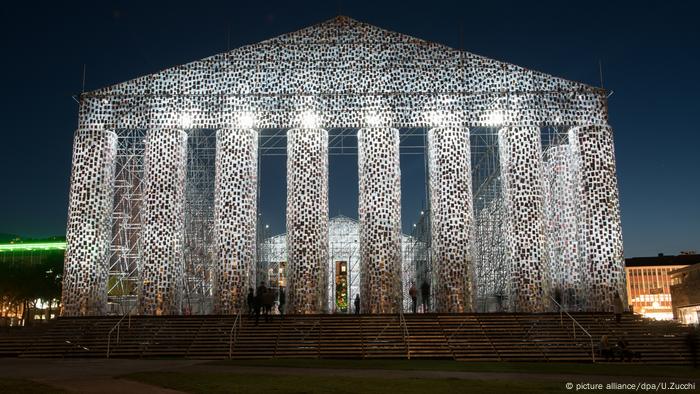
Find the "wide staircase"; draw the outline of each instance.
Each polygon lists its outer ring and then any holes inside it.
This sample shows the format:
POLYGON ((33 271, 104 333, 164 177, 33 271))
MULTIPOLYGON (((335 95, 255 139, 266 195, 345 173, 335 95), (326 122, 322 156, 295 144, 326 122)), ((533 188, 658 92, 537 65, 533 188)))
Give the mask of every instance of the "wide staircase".
MULTIPOLYGON (((525 361, 594 362, 594 349, 602 335, 608 335, 612 344, 622 337, 628 340, 631 350, 641 353, 641 358, 633 362, 661 364, 684 364, 690 362, 684 336, 686 328, 676 323, 652 321, 633 314, 625 314, 618 324, 610 314, 588 313, 573 313, 571 317, 554 313, 540 314, 483 314, 334 315, 273 316, 267 321, 261 316, 258 325, 253 317, 219 316, 111 317, 60 318, 41 329, 32 331, 0 332, 0 357, 95 357, 152 358, 171 357, 213 359, 234 358, 377 358, 452 359, 462 361, 525 361)), ((595 362, 603 361, 595 354, 595 362)))

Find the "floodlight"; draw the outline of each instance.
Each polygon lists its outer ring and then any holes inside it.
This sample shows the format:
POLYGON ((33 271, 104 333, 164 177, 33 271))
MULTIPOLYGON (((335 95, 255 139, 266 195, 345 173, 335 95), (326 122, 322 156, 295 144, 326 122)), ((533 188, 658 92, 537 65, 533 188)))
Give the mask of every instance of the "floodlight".
POLYGON ((187 113, 185 113, 180 116, 179 123, 181 127, 187 129, 191 128, 193 123, 193 119, 191 115, 187 113))
POLYGON ((491 125, 502 125, 504 121, 504 116, 502 112, 500 111, 492 111, 489 115, 488 119, 488 123, 491 125))
POLYGON ((431 126, 437 127, 442 126, 445 120, 445 114, 439 111, 430 111, 427 115, 430 125, 431 126))
POLYGON ((237 120, 238 126, 244 129, 250 129, 254 127, 256 123, 256 117, 254 113, 248 112, 243 112, 238 115, 237 120))
POLYGON ((320 116, 312 111, 306 111, 301 116, 301 124, 303 128, 311 129, 319 127, 321 122, 320 116))
POLYGON ((375 112, 371 112, 366 115, 365 119, 367 126, 372 127, 377 127, 381 125, 382 121, 381 117, 375 112))

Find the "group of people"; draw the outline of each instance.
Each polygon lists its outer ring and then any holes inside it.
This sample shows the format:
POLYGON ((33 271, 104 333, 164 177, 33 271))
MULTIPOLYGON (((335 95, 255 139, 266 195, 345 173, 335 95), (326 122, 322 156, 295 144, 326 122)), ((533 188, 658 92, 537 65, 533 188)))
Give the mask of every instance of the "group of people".
MULTIPOLYGON (((625 361, 631 362, 635 359, 641 360, 642 356, 641 352, 632 350, 625 336, 621 336, 615 344, 611 344, 608 335, 603 335, 598 346, 598 355, 606 361, 619 359, 620 362, 625 361)), ((698 327, 690 325, 687 329, 685 340, 692 364, 696 369, 698 366, 698 348, 700 344, 700 338, 698 335, 698 327)))
MULTIPOLYGON (((429 284, 424 280, 421 286, 421 298, 423 310, 425 312, 429 311, 430 288, 429 284)), ((415 313, 417 312, 417 299, 418 291, 415 285, 415 282, 412 282, 409 291, 409 296, 411 297, 412 305, 412 312, 415 313)))
MULTIPOLYGON (((272 289, 268 289, 263 280, 254 292, 254 288, 249 288, 249 292, 247 298, 248 309, 251 316, 255 315, 257 324, 260 314, 264 314, 268 322, 276 299, 279 299, 278 309, 279 314, 283 316, 286 299, 284 288, 279 288, 279 295, 272 289)), ((423 311, 427 312, 430 307, 430 285, 424 280, 420 288, 423 311)), ((615 321, 620 324, 623 311, 622 300, 616 291, 613 305, 615 321)), ((418 290, 414 281, 408 291, 412 304, 412 312, 417 313, 417 304, 418 290)), ((360 301, 360 296, 358 293, 353 301, 355 314, 360 314, 361 310, 360 301)), ((558 292, 555 295, 556 302, 560 302, 561 298, 558 292)))
MULTIPOLYGON (((421 299, 424 312, 430 310, 430 285, 424 281, 420 288, 421 294, 421 299)), ((408 295, 411 295, 411 300, 413 313, 415 313, 418 305, 418 290, 415 282, 411 282, 411 287, 408 291, 408 295)), ((358 315, 360 314, 360 295, 356 293, 353 303, 355 307, 355 314, 358 315)))
MULTIPOLYGON (((429 284, 425 280, 421 286, 421 295, 423 310, 427 312, 429 310, 430 288, 429 284)), ((412 282, 409 291, 409 295, 412 301, 412 312, 415 313, 417 312, 417 300, 418 290, 416 287, 415 282, 412 282)), ((361 309, 360 302, 360 295, 356 294, 354 301, 354 312, 356 315, 360 314, 361 309)))
MULTIPOLYGON (((268 289, 263 280, 255 291, 251 286, 248 293, 247 300, 248 312, 250 316, 255 316, 255 323, 257 326, 261 314, 265 316, 265 322, 269 321, 276 300, 278 300, 278 312, 283 318, 286 299, 284 288, 279 288, 279 293, 272 289, 268 289)), ((429 310, 430 287, 428 283, 424 281, 421 287, 422 306, 425 312, 429 310)), ((415 314, 417 310, 417 300, 418 290, 413 282, 408 292, 412 301, 412 310, 415 314)), ((361 310, 360 301, 360 295, 356 294, 354 301, 354 313, 359 315, 361 310)))
POLYGON ((611 345, 607 335, 602 335, 599 345, 599 356, 603 357, 605 361, 614 360, 618 357, 620 362, 627 360, 630 362, 634 359, 641 359, 641 353, 630 349, 628 341, 624 336, 620 337, 615 345, 611 345))
MULTIPOLYGON (((283 318, 286 299, 284 288, 280 288, 278 293, 272 289, 268 289, 263 280, 256 290, 250 287, 247 299, 248 309, 251 316, 255 315, 255 322, 257 326, 261 314, 265 314, 265 322, 269 321, 276 300, 278 300, 278 312, 283 318)), ((615 345, 611 345, 608 335, 603 335, 598 346, 598 354, 607 361, 618 358, 621 362, 626 360, 631 362, 634 358, 641 359, 641 353, 631 350, 628 342, 624 336, 620 337, 615 345)), ((690 327, 686 338, 686 342, 689 349, 694 367, 698 366, 698 335, 695 327, 690 327)), ((425 311, 429 311, 430 285, 424 281, 421 286, 422 305, 425 311)), ((616 323, 620 323, 623 310, 621 297, 616 293, 613 307, 616 323)), ((413 281, 408 292, 412 302, 412 312, 417 313, 417 303, 418 289, 413 281)), ((356 294, 354 301, 354 314, 360 314, 360 295, 356 294)))
POLYGON ((248 291, 247 299, 248 311, 250 316, 255 315, 255 324, 258 325, 259 319, 261 314, 264 314, 266 323, 268 322, 272 314, 272 309, 275 305, 275 301, 279 300, 278 309, 279 314, 283 317, 286 300, 286 296, 284 288, 280 288, 278 293, 272 289, 268 289, 263 280, 254 292, 252 286, 248 291))

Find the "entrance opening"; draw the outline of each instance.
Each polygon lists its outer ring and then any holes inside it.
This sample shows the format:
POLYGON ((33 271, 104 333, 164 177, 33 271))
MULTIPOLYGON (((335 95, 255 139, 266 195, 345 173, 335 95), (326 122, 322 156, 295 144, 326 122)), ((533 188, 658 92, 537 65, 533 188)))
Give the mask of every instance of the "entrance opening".
POLYGON ((335 264, 335 301, 336 311, 344 313, 347 313, 348 309, 348 265, 346 261, 336 261, 335 264))

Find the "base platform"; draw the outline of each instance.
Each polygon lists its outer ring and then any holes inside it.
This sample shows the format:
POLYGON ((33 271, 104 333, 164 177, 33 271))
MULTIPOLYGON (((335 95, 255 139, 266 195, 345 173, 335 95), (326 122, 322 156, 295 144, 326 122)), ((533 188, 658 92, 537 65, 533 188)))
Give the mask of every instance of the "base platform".
MULTIPOLYGON (((110 357, 133 358, 179 357, 204 359, 245 358, 404 358, 452 359, 462 361, 592 362, 591 338, 595 348, 603 335, 608 335, 611 345, 623 336, 629 341, 630 349, 642 355, 633 362, 660 364, 686 364, 691 362, 685 341, 685 326, 672 322, 658 322, 627 313, 618 324, 610 313, 573 313, 573 317, 589 333, 590 337, 567 316, 556 313, 534 314, 491 313, 487 314, 405 314, 405 325, 399 315, 322 315, 272 316, 267 323, 262 315, 257 326, 254 317, 244 315, 234 329, 235 316, 134 316, 119 323, 119 337, 114 329, 108 342, 109 331, 115 328, 121 317, 98 317, 60 318, 48 324, 44 330, 20 330, 0 335, 0 357, 107 357, 108 345, 110 357)), ((596 354, 596 361, 602 361, 596 354)))

